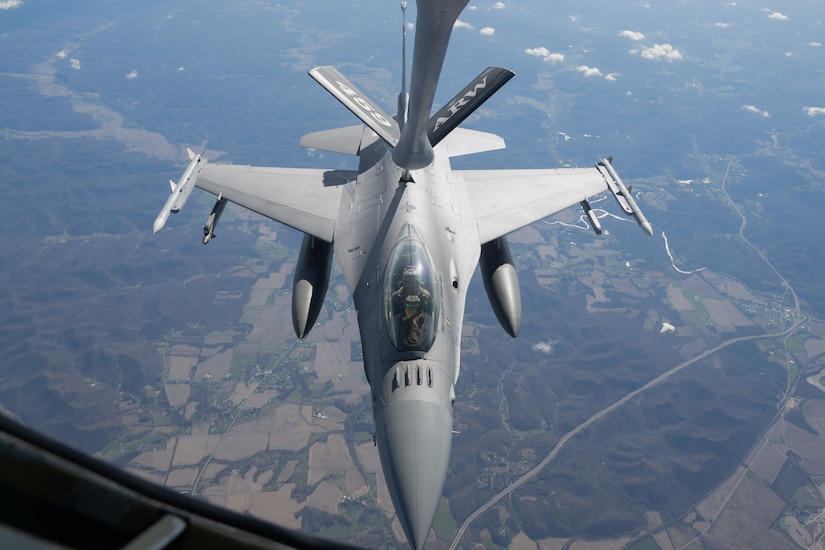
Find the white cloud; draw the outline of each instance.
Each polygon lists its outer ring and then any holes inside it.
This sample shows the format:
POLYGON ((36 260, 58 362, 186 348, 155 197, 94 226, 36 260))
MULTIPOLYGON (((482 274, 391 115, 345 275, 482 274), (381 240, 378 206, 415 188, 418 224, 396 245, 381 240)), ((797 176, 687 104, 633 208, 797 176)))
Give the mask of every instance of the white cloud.
POLYGON ((822 44, 819 42, 808 42, 805 44, 811 47, 821 47, 822 44))
POLYGON ((682 54, 670 44, 656 44, 650 47, 632 50, 631 53, 637 54, 647 59, 672 61, 682 59, 682 54))
POLYGON ((497 3, 493 4, 492 9, 504 9, 506 6, 504 2, 495 2, 497 3))
POLYGON ((138 75, 138 71, 133 69, 132 71, 127 74, 126 73, 126 78, 129 79, 133 79, 138 78, 139 74, 138 75))
POLYGON ((22 4, 22 0, 0 0, 0 10, 6 10, 18 7, 22 4))
POLYGON ((61 59, 65 59, 67 56, 67 52, 66 54, 65 50, 62 50, 56 54, 56 58, 57 57, 61 59))
POLYGON ((586 77, 602 77, 609 81, 615 81, 621 76, 620 73, 615 73, 603 74, 600 69, 596 67, 592 67, 585 65, 576 66, 576 70, 581 73, 586 77))
POLYGON ((542 46, 543 47, 525 49, 525 53, 532 56, 541 57, 548 57, 551 52, 547 48, 542 46))
POLYGON ((825 107, 809 107, 807 106, 802 109, 808 116, 812 116, 825 115, 825 107))
POLYGON ((72 69, 79 70, 80 68, 80 59, 76 59, 72 58, 74 59, 70 59, 70 66, 72 69))
POLYGON ((728 28, 730 25, 730 23, 726 23, 718 22, 714 25, 718 28, 728 28))
POLYGON ((743 104, 742 109, 753 113, 758 114, 763 117, 769 117, 770 115, 768 111, 764 111, 753 105, 744 105, 743 104))
POLYGON ((577 70, 583 74, 587 77, 598 76, 602 76, 601 72, 598 68, 594 67, 590 67, 585 65, 581 65, 577 67, 577 70))
POLYGON ((474 28, 471 24, 466 22, 459 19, 454 24, 454 28, 461 28, 474 29, 474 28))
POLYGON ((552 354, 554 347, 553 342, 549 342, 541 341, 531 347, 535 351, 547 354, 552 354))
POLYGON ((620 37, 621 36, 629 38, 634 41, 639 41, 645 38, 644 34, 640 32, 628 30, 624 30, 620 33, 620 37))
POLYGON ((525 53, 529 55, 538 57, 542 58, 545 62, 549 62, 553 64, 563 62, 565 58, 564 54, 556 52, 550 52, 546 47, 540 47, 536 48, 525 49, 525 53))
POLYGON ((788 16, 776 11, 770 13, 767 17, 770 19, 777 20, 782 20, 780 21, 788 20, 788 16))
POLYGON ((495 33, 495 29, 491 27, 485 27, 479 30, 480 34, 484 35, 485 36, 491 36, 495 33))

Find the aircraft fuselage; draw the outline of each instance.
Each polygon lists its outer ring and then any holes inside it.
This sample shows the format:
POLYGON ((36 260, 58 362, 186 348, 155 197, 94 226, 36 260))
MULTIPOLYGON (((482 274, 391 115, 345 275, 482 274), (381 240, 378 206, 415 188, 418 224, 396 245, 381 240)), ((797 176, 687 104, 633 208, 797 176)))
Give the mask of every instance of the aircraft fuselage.
POLYGON ((433 165, 406 173, 394 163, 389 149, 379 140, 362 152, 358 179, 346 185, 341 206, 340 223, 334 239, 335 255, 353 292, 361 336, 365 372, 370 384, 377 439, 383 470, 400 519, 426 529, 416 537, 423 542, 442 490, 450 454, 452 431, 452 407, 459 370, 460 343, 467 286, 479 259, 480 244, 474 218, 461 210, 467 203, 463 182, 451 177, 449 159, 436 148, 433 165))

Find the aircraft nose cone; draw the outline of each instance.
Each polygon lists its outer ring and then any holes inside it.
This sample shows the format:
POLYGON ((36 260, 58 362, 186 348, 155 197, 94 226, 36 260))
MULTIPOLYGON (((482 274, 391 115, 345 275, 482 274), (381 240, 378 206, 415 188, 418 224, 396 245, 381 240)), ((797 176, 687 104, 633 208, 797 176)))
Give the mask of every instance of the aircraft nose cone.
POLYGON ((376 427, 380 458, 395 509, 411 546, 417 550, 422 548, 428 536, 445 482, 452 438, 452 415, 448 408, 432 402, 413 400, 404 400, 388 405, 377 417, 376 427))

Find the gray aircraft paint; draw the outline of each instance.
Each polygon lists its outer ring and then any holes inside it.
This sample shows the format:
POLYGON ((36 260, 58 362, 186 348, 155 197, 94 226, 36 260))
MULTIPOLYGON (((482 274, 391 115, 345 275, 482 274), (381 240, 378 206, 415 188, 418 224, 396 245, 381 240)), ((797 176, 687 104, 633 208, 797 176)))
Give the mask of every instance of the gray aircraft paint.
MULTIPOLYGON (((307 134, 300 142, 304 146, 359 155, 358 171, 260 167, 199 163, 196 175, 187 168, 196 186, 219 197, 219 201, 231 201, 305 233, 293 286, 293 319, 297 336, 304 337, 313 327, 330 278, 329 244, 354 297, 362 343, 364 366, 371 390, 376 440, 384 474, 399 520, 412 547, 422 549, 429 533, 446 478, 452 439, 452 410, 460 367, 460 344, 467 289, 484 245, 486 260, 481 264, 486 290, 502 326, 514 337, 520 328, 521 310, 517 275, 504 239, 508 233, 578 203, 589 212, 588 197, 606 191, 613 193, 624 210, 649 234, 650 226, 606 159, 591 168, 520 170, 453 171, 450 157, 504 148, 501 137, 455 127, 513 75, 508 69, 488 68, 431 118, 432 105, 452 27, 468 0, 419 0, 409 102, 403 89, 399 97, 399 110, 408 105, 406 116, 399 112, 400 125, 335 69, 321 66, 309 73, 365 124, 307 134)), ((155 231, 164 226, 173 200, 171 196, 155 223, 155 231)), ((216 205, 204 229, 213 232, 217 222, 216 205)))

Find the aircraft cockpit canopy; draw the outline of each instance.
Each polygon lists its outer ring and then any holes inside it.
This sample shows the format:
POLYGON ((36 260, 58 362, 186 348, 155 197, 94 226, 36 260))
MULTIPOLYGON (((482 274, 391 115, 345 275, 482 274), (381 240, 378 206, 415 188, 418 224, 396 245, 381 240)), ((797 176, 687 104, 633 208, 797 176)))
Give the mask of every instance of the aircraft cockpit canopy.
POLYGON ((385 286, 385 310, 389 337, 397 350, 401 352, 425 352, 430 349, 435 339, 438 319, 439 298, 432 261, 428 252, 413 226, 407 224, 402 231, 402 236, 391 252, 387 266, 385 286))

